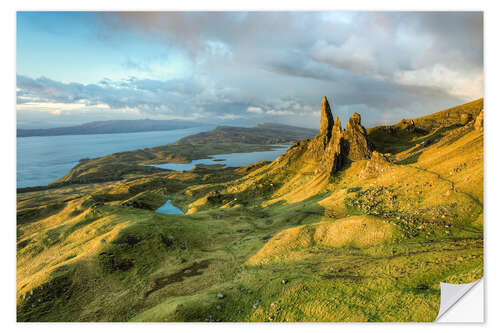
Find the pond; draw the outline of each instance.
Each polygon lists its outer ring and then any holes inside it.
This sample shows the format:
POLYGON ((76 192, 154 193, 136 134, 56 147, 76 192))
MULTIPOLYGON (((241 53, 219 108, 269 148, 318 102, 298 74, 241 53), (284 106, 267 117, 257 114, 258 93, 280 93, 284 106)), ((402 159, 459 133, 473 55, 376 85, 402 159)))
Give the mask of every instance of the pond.
POLYGON ((184 212, 180 209, 172 204, 171 201, 172 200, 167 200, 167 202, 156 210, 156 212, 162 213, 165 214, 184 214, 184 212))

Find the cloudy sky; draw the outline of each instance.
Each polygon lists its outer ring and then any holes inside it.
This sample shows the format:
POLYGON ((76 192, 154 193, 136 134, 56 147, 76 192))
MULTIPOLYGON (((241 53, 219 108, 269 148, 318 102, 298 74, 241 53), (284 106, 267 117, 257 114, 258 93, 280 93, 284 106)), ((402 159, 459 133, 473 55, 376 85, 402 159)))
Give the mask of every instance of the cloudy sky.
POLYGON ((27 128, 48 127, 111 119, 188 119, 206 123, 252 125, 265 120, 319 128, 319 109, 322 96, 326 95, 344 124, 352 112, 360 112, 364 126, 396 122, 403 118, 420 116, 483 97, 483 13, 463 12, 242 12, 91 13, 46 13, 22 12, 17 14, 17 126, 27 128))

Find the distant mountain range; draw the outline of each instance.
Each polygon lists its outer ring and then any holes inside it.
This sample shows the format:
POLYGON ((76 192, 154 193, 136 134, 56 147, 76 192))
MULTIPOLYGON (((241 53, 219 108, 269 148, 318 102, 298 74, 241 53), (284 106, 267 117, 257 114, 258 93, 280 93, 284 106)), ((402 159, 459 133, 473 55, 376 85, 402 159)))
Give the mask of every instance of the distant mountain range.
POLYGON ((17 129, 17 137, 44 136, 75 135, 102 134, 138 132, 155 131, 160 131, 182 129, 196 127, 206 125, 194 121, 178 120, 158 120, 145 119, 141 120, 120 120, 98 121, 86 123, 79 125, 66 127, 62 127, 43 129, 17 129))

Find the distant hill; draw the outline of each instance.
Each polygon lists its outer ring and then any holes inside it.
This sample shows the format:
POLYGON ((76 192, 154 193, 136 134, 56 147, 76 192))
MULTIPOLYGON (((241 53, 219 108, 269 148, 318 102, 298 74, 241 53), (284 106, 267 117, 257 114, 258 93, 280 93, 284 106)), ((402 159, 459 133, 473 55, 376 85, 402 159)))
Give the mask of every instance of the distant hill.
POLYGON ((75 135, 100 134, 123 133, 135 132, 158 131, 192 128, 193 127, 202 126, 203 124, 191 121, 181 120, 158 120, 145 119, 141 120, 120 120, 100 121, 90 122, 75 126, 41 129, 17 129, 17 137, 44 136, 75 135))
POLYGON ((215 130, 204 132, 186 137, 178 141, 179 144, 196 144, 219 143, 234 142, 250 144, 283 144, 288 143, 293 144, 297 141, 314 137, 318 132, 317 130, 293 126, 274 123, 261 123, 251 127, 218 126, 215 130))

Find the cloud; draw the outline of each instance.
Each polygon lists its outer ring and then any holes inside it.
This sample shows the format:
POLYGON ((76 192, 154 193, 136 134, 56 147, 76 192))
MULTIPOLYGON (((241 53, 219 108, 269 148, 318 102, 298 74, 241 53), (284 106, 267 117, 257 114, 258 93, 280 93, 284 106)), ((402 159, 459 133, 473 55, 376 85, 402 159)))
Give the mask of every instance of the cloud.
POLYGON ((120 79, 97 78, 94 84, 69 83, 43 77, 37 78, 21 75, 17 77, 18 110, 35 109, 35 101, 40 110, 45 110, 40 103, 65 103, 69 105, 83 105, 82 110, 105 104, 109 109, 105 112, 124 109, 139 115, 162 116, 252 122, 274 120, 312 126, 318 126, 320 98, 326 94, 343 120, 353 112, 360 112, 368 124, 423 115, 481 97, 483 92, 483 14, 479 12, 134 12, 109 13, 97 13, 102 29, 98 35, 119 42, 124 34, 165 44, 165 53, 180 58, 170 64, 162 54, 152 61, 135 56, 119 60, 119 65, 129 71, 130 75, 120 79))
POLYGON ((181 107, 186 111, 194 111, 197 103, 202 104, 205 100, 210 98, 202 87, 201 83, 194 80, 184 80, 176 79, 165 81, 146 79, 138 79, 133 77, 122 81, 116 81, 106 80, 97 84, 64 83, 43 77, 35 79, 18 74, 17 79, 17 97, 18 105, 31 103, 34 98, 48 107, 52 103, 61 103, 71 105, 78 104, 88 106, 105 105, 112 109, 138 108, 145 113, 167 113, 178 112, 181 107))
POLYGON ((261 114, 265 112, 259 107, 251 106, 247 108, 247 111, 251 113, 261 114))
POLYGON ((225 114, 217 116, 218 119, 225 120, 234 120, 244 118, 242 115, 232 114, 225 114))
POLYGON ((351 72, 363 74, 366 73, 372 73, 376 71, 376 61, 370 49, 366 47, 366 39, 358 36, 351 36, 346 42, 338 46, 327 42, 323 40, 317 41, 312 47, 310 51, 312 58, 319 61, 328 63, 337 68, 343 69, 351 72))
POLYGON ((405 85, 411 85, 421 87, 433 87, 437 89, 445 89, 449 94, 468 100, 476 99, 483 96, 483 82, 484 80, 482 72, 476 72, 462 73, 453 70, 444 65, 438 64, 428 67, 416 70, 398 71, 394 73, 394 78, 395 82, 405 85))
POLYGON ((283 116, 288 115, 293 115, 294 113, 290 111, 282 110, 275 110, 274 109, 266 111, 266 114, 273 115, 283 116))

